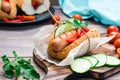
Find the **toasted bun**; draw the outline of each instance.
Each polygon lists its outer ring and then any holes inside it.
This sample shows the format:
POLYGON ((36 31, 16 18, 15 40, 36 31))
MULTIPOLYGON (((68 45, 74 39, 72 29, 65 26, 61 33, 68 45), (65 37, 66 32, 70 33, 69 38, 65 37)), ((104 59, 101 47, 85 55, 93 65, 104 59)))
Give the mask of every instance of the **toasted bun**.
MULTIPOLYGON (((84 35, 83 36, 76 40, 72 43, 67 46, 60 51, 56 52, 53 51, 51 47, 52 41, 54 39, 53 36, 51 36, 49 41, 48 48, 48 54, 52 57, 58 59, 60 59, 61 60, 66 58, 70 50, 76 47, 82 43, 82 42, 88 38, 86 37, 88 36, 84 35)), ((90 38, 99 37, 100 35, 97 29, 91 29, 90 31, 86 33, 90 38)))
MULTIPOLYGON (((16 4, 15 0, 10 0, 11 8, 11 10, 9 14, 5 12, 4 13, 1 9, 1 8, 3 6, 1 6, 0 7, 0 20, 3 20, 3 18, 13 19, 16 18, 17 11, 16 4)), ((3 0, 0 0, 0 2, 1 4, 2 5, 2 1, 3 0)))
POLYGON ((24 0, 16 0, 16 3, 19 8, 21 8, 22 4, 26 1, 24 0))
POLYGON ((17 4, 22 9, 22 11, 24 11, 28 15, 40 14, 48 10, 47 9, 49 9, 50 8, 50 1, 49 0, 44 0, 44 3, 41 5, 35 10, 31 4, 31 2, 32 0, 17 0, 17 4), (44 6, 44 5, 46 5, 44 6), (46 7, 45 7, 46 6, 46 7))

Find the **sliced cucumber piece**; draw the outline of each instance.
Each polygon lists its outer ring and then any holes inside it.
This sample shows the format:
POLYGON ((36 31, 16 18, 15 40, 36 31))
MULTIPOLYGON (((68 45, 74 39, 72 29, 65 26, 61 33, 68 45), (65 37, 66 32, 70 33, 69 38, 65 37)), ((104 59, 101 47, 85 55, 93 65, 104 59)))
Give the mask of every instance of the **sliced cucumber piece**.
POLYGON ((76 29, 78 28, 74 26, 69 23, 65 22, 67 23, 61 24, 56 28, 56 29, 54 33, 54 36, 55 38, 61 34, 65 32, 67 32, 74 29, 76 29))
POLYGON ((107 56, 107 60, 106 65, 111 66, 116 66, 120 65, 120 59, 117 58, 112 56, 107 56))
POLYGON ((75 61, 70 65, 72 70, 77 73, 84 73, 88 71, 91 67, 92 64, 91 64, 89 60, 81 58, 77 58, 79 59, 75 59, 75 61))
POLYGON ((91 56, 94 57, 99 61, 98 64, 97 63, 95 67, 99 67, 105 65, 106 63, 107 56, 104 54, 96 54, 91 56))
POLYGON ((91 56, 86 56, 88 57, 82 57, 90 61, 92 65, 91 68, 95 67, 98 63, 99 61, 95 58, 91 56))

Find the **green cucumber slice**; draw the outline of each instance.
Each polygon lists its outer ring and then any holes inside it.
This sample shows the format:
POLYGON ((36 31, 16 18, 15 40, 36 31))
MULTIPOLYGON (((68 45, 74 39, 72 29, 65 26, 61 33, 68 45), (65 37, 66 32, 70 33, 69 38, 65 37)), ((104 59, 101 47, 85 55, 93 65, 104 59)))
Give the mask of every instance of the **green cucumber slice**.
POLYGON ((86 56, 88 57, 82 57, 90 61, 92 65, 91 64, 91 68, 95 67, 97 65, 99 61, 95 58, 91 56, 86 56))
POLYGON ((96 54, 91 56, 94 57, 99 61, 98 64, 97 63, 95 67, 99 67, 105 65, 106 63, 107 56, 104 54, 96 54))
POLYGON ((120 59, 117 58, 112 56, 107 56, 107 60, 106 65, 109 66, 114 66, 112 67, 120 65, 120 59))
POLYGON ((67 32, 74 29, 76 29, 78 28, 74 26, 67 22, 63 24, 60 24, 55 30, 54 34, 54 38, 55 38, 61 34, 65 32, 67 32))
POLYGON ((73 71, 77 73, 84 73, 88 71, 91 67, 92 64, 91 64, 89 60, 81 58, 79 58, 75 59, 75 60, 70 66, 73 71))

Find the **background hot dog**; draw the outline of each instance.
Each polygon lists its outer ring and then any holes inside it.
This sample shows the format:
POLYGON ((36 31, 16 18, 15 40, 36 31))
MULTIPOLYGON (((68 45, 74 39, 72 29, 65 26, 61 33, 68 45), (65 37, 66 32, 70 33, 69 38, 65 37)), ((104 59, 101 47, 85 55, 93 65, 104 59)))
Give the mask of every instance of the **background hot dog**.
POLYGON ((11 9, 11 5, 10 2, 9 2, 5 0, 3 0, 2 3, 2 7, 1 7, 3 11, 9 13, 11 9))
POLYGON ((13 19, 16 18, 17 10, 16 5, 16 1, 14 0, 0 0, 1 5, 0 12, 0 20, 3 20, 5 18, 9 19, 13 19))
POLYGON ((16 0, 18 7, 21 8, 22 11, 25 12, 28 15, 40 14, 48 10, 47 9, 49 9, 50 8, 50 1, 49 0, 16 0), (44 5, 46 5, 44 6, 44 5), (45 7, 45 6, 47 6, 45 7))

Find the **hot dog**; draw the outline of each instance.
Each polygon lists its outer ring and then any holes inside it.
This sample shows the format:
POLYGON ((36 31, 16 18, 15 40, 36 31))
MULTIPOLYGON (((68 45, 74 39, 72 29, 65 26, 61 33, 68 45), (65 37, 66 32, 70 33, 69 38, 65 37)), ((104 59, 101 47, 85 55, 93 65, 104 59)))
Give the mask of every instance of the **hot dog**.
POLYGON ((51 36, 49 40, 48 49, 47 51, 50 56, 54 58, 59 59, 61 60, 66 58, 70 50, 78 46, 79 45, 85 40, 89 37, 90 38, 99 37, 100 36, 98 30, 96 29, 92 29, 85 33, 83 33, 85 34, 76 38, 76 36, 77 30, 75 30, 77 29, 73 30, 63 33, 57 37, 55 39, 53 34, 52 36, 51 36), (66 41, 68 38, 70 39, 77 38, 72 42, 70 43, 66 41))
POLYGON ((21 8, 23 12, 24 11, 28 15, 40 14, 48 10, 47 9, 49 9, 50 8, 50 1, 49 0, 17 0, 17 4, 19 8, 21 8), (46 5, 44 6, 44 5, 46 5), (46 7, 45 6, 46 6, 46 7))
POLYGON ((17 13, 16 4, 15 0, 0 0, 0 20, 3 20, 4 18, 13 19, 15 18, 17 13))

